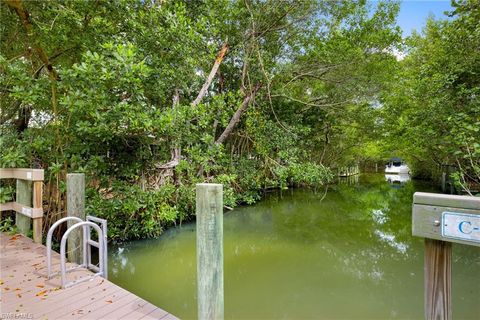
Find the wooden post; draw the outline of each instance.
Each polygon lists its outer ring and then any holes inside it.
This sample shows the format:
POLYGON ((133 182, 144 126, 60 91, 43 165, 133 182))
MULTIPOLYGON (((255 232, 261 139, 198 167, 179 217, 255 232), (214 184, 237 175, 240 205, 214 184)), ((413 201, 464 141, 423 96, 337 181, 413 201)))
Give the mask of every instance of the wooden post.
POLYGON ((196 185, 196 209, 197 231, 197 286, 198 320, 224 319, 223 253, 223 186, 220 184, 211 184, 203 183, 196 185))
POLYGON ((445 192, 446 190, 446 172, 443 172, 442 175, 442 179, 441 184, 442 192, 445 192))
POLYGON ((425 320, 447 320, 452 319, 451 286, 452 242, 480 247, 480 197, 462 196, 417 192, 413 196, 412 225, 412 235, 425 238, 424 283, 425 311, 425 320))
POLYGON ((424 278, 425 319, 430 320, 438 319, 443 320, 452 319, 451 294, 451 272, 452 250, 452 244, 448 242, 425 238, 424 278))
MULTIPOLYGON (((72 216, 82 218, 80 219, 85 220, 85 175, 82 173, 72 173, 67 175, 67 216, 72 217, 72 216)), ((76 264, 81 264, 83 255, 82 236, 81 229, 75 229, 68 238, 68 261, 78 263, 76 264)), ((72 226, 75 223, 72 221, 67 221, 68 227, 72 226)))
MULTIPOLYGON (((43 182, 41 181, 35 181, 33 184, 33 208, 42 208, 43 204, 43 182)), ((35 243, 42 243, 42 235, 43 217, 36 217, 38 218, 33 218, 33 239, 35 243)))
MULTIPOLYGON (((31 181, 16 179, 16 202, 20 204, 28 207, 32 207, 32 183, 31 181)), ((16 225, 20 233, 27 236, 31 228, 31 218, 28 217, 18 212, 16 214, 16 225)))

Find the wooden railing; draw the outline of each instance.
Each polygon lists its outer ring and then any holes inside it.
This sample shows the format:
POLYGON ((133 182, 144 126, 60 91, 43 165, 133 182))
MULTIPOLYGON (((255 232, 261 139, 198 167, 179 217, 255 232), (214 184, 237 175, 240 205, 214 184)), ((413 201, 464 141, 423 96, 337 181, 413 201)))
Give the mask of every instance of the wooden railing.
POLYGON ((42 205, 43 201, 43 191, 44 169, 6 168, 0 168, 0 179, 16 179, 16 201, 0 204, 0 212, 5 211, 12 210, 16 212, 16 224, 20 232, 26 235, 30 229, 31 222, 33 222, 33 241, 37 243, 42 243, 42 233, 43 211, 42 205))

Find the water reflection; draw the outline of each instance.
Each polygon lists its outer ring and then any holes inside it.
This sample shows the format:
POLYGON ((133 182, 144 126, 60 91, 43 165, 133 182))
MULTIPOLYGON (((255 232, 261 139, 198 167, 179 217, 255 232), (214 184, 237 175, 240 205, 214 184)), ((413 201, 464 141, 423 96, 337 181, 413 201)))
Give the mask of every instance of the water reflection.
POLYGON ((407 182, 411 180, 411 178, 409 174, 385 174, 385 179, 392 187, 396 188, 400 188, 404 186, 407 182))
POLYGON ((338 184, 345 184, 350 185, 357 184, 359 181, 360 174, 355 174, 357 175, 353 175, 344 177, 339 177, 338 180, 338 184))
MULTIPOLYGON (((278 194, 272 194, 256 205, 237 209, 226 214, 224 219, 225 315, 226 319, 331 318, 350 319, 423 318, 423 240, 411 237, 411 200, 414 191, 432 191, 427 185, 416 185, 414 181, 406 181, 401 189, 392 189, 383 175, 367 176, 356 176, 357 183, 342 183, 329 187, 328 191, 288 190, 278 194)), ((190 224, 167 232, 158 240, 132 242, 111 250, 110 264, 112 280, 182 318, 196 318, 196 303, 195 224, 190 224)), ((463 274, 475 275, 480 271, 480 254, 467 248, 462 249, 462 259, 456 259, 454 279, 463 285, 454 294, 454 304, 461 304, 456 318, 474 318, 476 311, 480 289, 464 283, 463 274)))

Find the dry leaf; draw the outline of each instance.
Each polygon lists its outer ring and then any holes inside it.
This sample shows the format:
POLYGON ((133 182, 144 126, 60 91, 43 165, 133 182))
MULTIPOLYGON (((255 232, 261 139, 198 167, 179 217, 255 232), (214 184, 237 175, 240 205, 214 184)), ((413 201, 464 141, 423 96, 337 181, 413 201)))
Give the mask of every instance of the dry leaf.
POLYGON ((113 303, 113 301, 111 300, 106 300, 107 303, 113 303))
POLYGON ((37 296, 41 296, 45 295, 46 292, 47 294, 47 290, 44 290, 40 291, 40 292, 35 295, 37 296))
POLYGON ((21 294, 17 294, 17 297, 20 298, 23 296, 21 294))
POLYGON ((39 284, 35 286, 39 288, 43 288, 46 286, 39 284))

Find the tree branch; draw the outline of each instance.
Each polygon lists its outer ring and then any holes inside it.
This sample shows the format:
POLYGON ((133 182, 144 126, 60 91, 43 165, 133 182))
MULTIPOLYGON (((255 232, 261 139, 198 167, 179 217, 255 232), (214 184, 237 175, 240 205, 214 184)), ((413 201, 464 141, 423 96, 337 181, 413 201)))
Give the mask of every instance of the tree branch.
POLYGON ((239 121, 242 115, 248 107, 250 103, 250 102, 254 97, 256 93, 262 85, 259 82, 255 87, 250 93, 250 94, 245 97, 241 105, 234 114, 230 120, 229 124, 227 126, 223 132, 215 142, 215 144, 222 144, 228 137, 233 130, 236 125, 239 121))
POLYGON ((217 72, 219 67, 223 60, 228 50, 228 44, 226 40, 218 54, 214 64, 208 77, 198 94, 196 98, 192 103, 192 107, 194 107, 199 104, 205 95, 212 82, 214 77, 217 72))
POLYGON ((24 28, 28 38, 30 39, 39 58, 47 68, 51 79, 56 80, 58 79, 58 75, 56 71, 53 67, 47 55, 34 36, 33 31, 33 26, 30 20, 30 16, 29 12, 25 9, 21 0, 5 0, 6 4, 15 11, 21 22, 24 28))

